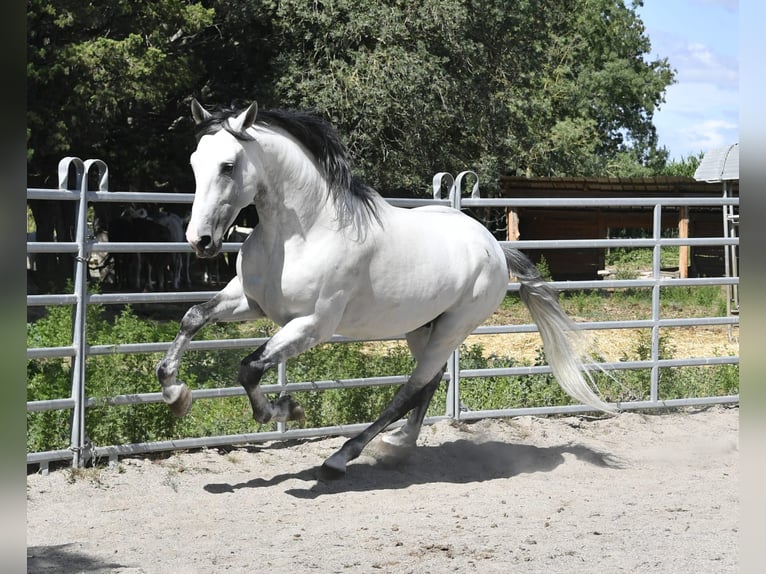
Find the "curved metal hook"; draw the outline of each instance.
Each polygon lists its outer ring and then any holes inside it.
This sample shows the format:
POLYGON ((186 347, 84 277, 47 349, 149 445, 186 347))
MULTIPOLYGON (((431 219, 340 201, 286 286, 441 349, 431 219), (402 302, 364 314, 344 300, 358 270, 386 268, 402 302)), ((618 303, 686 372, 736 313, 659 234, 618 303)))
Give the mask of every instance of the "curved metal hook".
POLYGON ((71 190, 73 189, 80 190, 85 172, 84 162, 78 157, 70 156, 60 159, 58 166, 58 188, 61 190, 71 190), (75 186, 69 188, 68 184, 70 177, 69 173, 71 165, 74 165, 76 170, 75 175, 76 179, 75 186))
POLYGON ((471 198, 476 199, 480 198, 479 183, 479 177, 474 171, 466 170, 458 174, 458 175, 455 179, 455 185, 456 191, 458 195, 462 196, 462 187, 463 179, 468 175, 474 175, 475 181, 471 193, 471 198))
POLYGON ((444 179, 448 177, 449 194, 451 198, 453 192, 454 186, 454 177, 450 173, 446 172, 440 172, 435 174, 433 178, 433 199, 438 200, 442 200, 441 191, 444 179))
POLYGON ((109 184, 108 186, 109 173, 107 164, 103 160, 97 159, 87 159, 83 165, 86 179, 85 180, 86 189, 88 184, 87 182, 90 171, 94 166, 98 169, 98 175, 99 179, 98 184, 98 191, 108 191, 109 184))

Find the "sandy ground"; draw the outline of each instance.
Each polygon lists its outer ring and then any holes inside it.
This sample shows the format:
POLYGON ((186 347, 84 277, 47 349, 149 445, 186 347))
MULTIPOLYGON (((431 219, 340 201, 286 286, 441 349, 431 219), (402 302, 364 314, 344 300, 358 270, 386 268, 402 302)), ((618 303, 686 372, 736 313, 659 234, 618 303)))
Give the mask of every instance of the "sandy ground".
POLYGON ((179 453, 157 458, 122 459, 115 468, 52 471, 48 476, 30 474, 27 485, 28 572, 165 573, 269 572, 370 573, 522 572, 527 573, 733 573, 737 571, 739 515, 738 450, 739 408, 712 407, 707 409, 658 414, 625 413, 610 419, 525 417, 460 424, 443 422, 424 428, 418 447, 405 460, 395 464, 381 457, 374 442, 350 467, 345 478, 328 483, 316 480, 316 468, 345 440, 340 438, 270 443, 243 448, 179 453))

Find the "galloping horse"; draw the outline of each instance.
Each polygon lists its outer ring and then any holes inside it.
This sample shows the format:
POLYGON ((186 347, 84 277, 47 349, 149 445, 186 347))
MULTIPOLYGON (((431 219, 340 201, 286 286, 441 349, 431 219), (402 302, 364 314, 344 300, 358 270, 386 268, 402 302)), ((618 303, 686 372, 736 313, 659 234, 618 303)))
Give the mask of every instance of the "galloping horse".
POLYGON ((254 202, 260 221, 243 245, 237 259, 237 275, 209 301, 191 307, 183 317, 178 334, 156 369, 165 401, 176 416, 186 415, 192 403, 191 391, 176 376, 183 351, 200 328, 212 322, 251 320, 266 317, 281 327, 276 334, 242 360, 237 379, 247 392, 255 420, 261 422, 303 419, 304 411, 288 394, 270 401, 258 384, 267 370, 338 334, 356 338, 388 338, 404 334, 417 366, 378 419, 326 460, 322 469, 327 476, 339 477, 375 436, 409 412, 405 424, 382 439, 394 447, 414 447, 430 402, 453 350, 502 303, 511 273, 521 282, 520 294, 540 332, 548 361, 561 387, 574 398, 598 410, 613 412, 615 407, 602 401, 589 386, 592 382, 568 336, 577 329, 559 307, 556 292, 542 280, 534 265, 519 251, 501 246, 482 224, 456 210, 438 205, 406 210, 388 205, 377 192, 352 176, 346 151, 333 127, 312 114, 287 111, 258 111, 255 102, 243 111, 226 109, 209 112, 193 99, 191 109, 196 125, 197 147, 190 159, 196 182, 195 196, 185 237, 200 258, 218 255, 224 235, 242 209, 254 202))

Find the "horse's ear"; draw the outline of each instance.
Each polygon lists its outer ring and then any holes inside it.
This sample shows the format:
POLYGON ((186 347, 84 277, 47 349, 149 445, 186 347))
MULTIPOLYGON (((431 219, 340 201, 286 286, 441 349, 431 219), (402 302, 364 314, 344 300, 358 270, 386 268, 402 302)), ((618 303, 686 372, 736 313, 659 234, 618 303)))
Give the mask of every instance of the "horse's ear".
POLYGON ((196 124, 198 124, 206 120, 210 119, 212 115, 200 105, 196 98, 193 98, 191 102, 191 108, 192 116, 196 124))
POLYGON ((235 132, 241 132, 247 129, 254 123, 257 113, 257 103, 253 101, 247 109, 234 119, 230 120, 230 125, 235 132))

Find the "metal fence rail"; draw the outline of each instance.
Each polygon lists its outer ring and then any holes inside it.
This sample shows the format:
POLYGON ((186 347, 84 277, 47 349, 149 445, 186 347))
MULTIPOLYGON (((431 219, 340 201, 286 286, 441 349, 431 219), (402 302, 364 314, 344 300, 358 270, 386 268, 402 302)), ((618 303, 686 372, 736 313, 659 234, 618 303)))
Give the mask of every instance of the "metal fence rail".
MULTIPOLYGON (((163 400, 158 386, 158 392, 115 396, 97 400, 88 397, 85 363, 89 356, 164 352, 171 342, 103 345, 89 345, 86 339, 86 307, 91 304, 160 303, 195 303, 209 299, 216 291, 88 294, 88 258, 92 252, 127 253, 192 252, 186 243, 132 243, 98 242, 88 236, 88 205, 104 202, 191 204, 194 194, 109 191, 108 170, 105 162, 68 157, 59 162, 59 189, 28 188, 27 199, 77 202, 76 242, 27 242, 27 253, 76 253, 73 293, 27 295, 28 307, 66 305, 74 306, 74 326, 71 344, 59 347, 27 348, 27 359, 72 358, 72 384, 70 396, 27 402, 27 412, 71 410, 71 443, 68 449, 27 453, 27 464, 38 464, 44 472, 52 461, 68 461, 78 467, 93 457, 117 458, 125 455, 283 439, 356 433, 368 423, 304 429, 288 429, 281 422, 274 431, 220 436, 208 436, 126 445, 90 445, 85 424, 85 410, 95 405, 117 408, 126 405, 157 403, 163 400), (96 189, 89 188, 94 179, 96 189)), ((651 352, 648 360, 599 363, 598 367, 606 371, 643 369, 651 372, 650 399, 620 403, 622 410, 649 409, 739 402, 739 395, 661 400, 659 396, 659 374, 661 368, 739 364, 739 356, 674 359, 660 359, 660 328, 740 324, 738 316, 663 319, 660 315, 661 288, 669 286, 738 285, 739 277, 714 277, 679 279, 661 278, 660 257, 662 247, 683 246, 738 246, 738 238, 723 233, 718 237, 677 239, 660 237, 662 208, 671 207, 710 206, 730 209, 739 206, 739 198, 667 197, 646 198, 514 199, 481 198, 476 183, 469 197, 463 197, 462 185, 469 171, 454 177, 443 172, 434 176, 433 199, 393 199, 387 201, 403 207, 438 204, 449 205, 457 209, 473 207, 530 207, 639 206, 653 209, 653 236, 646 239, 617 239, 518 241, 512 243, 518 249, 643 247, 653 249, 653 277, 646 279, 553 282, 558 290, 617 289, 631 288, 652 289, 652 310, 650 319, 588 322, 579 323, 586 330, 651 329, 651 352), (450 190, 448 199, 440 196, 444 182, 450 190)), ((426 419, 430 422, 446 418, 465 420, 507 416, 579 413, 591 410, 583 405, 553 406, 466 411, 461 402, 461 379, 551 373, 547 365, 484 369, 462 368, 459 351, 454 351, 443 378, 449 383, 444 415, 426 419)), ((319 390, 403 384, 407 375, 319 381, 299 381, 287 383, 285 364, 279 366, 276 384, 264 385, 264 392, 319 390)), ((251 349, 266 341, 266 337, 193 341, 189 350, 251 349)), ((480 335, 536 332, 535 324, 480 326, 473 333, 480 335)), ((193 389, 194 400, 245 395, 240 386, 215 389, 193 389)), ((241 244, 224 244, 224 251, 236 252, 241 244)), ((341 343, 358 340, 335 336, 330 342, 341 343)), ((519 291, 518 283, 508 283, 508 292, 519 291)))

